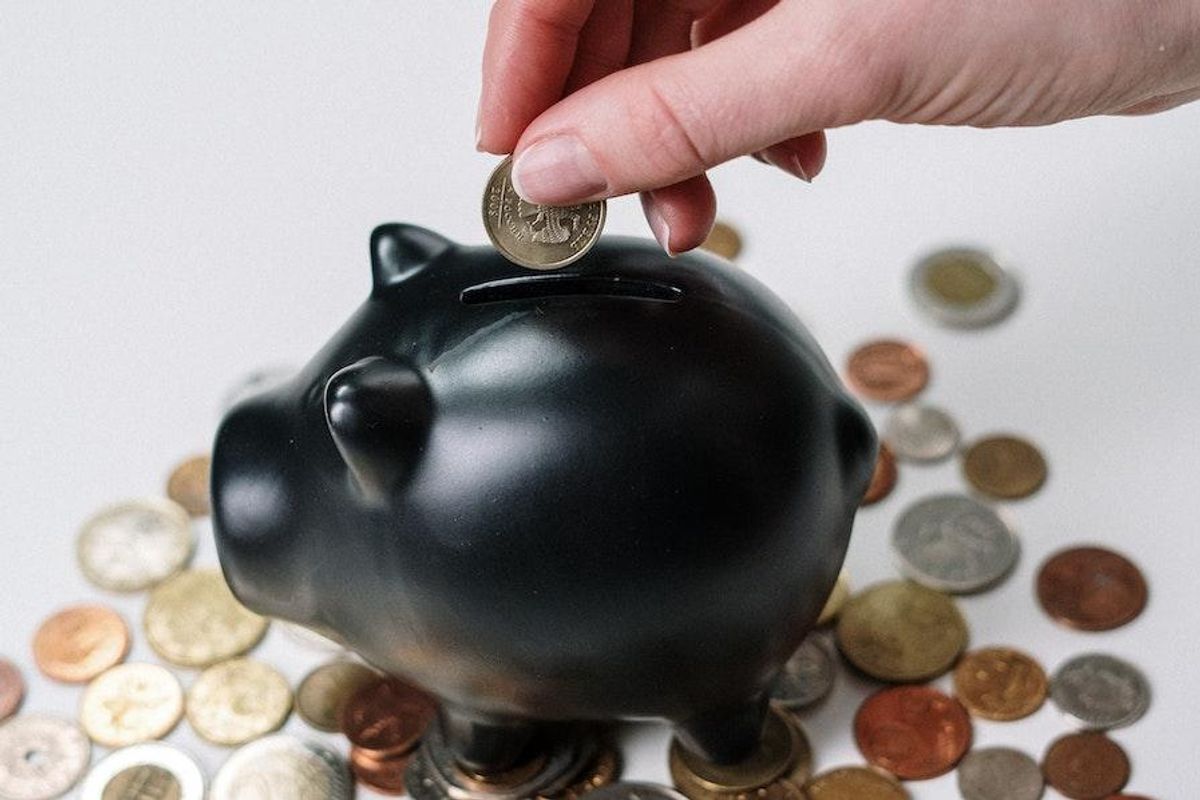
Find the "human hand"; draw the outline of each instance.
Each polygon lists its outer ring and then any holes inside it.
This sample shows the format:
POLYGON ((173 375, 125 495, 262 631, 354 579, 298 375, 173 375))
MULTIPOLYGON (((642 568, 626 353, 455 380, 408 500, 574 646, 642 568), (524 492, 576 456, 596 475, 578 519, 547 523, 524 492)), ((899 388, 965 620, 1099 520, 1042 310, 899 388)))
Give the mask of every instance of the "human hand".
POLYGON ((1087 115, 1149 113, 1200 98, 1200 0, 1007 0, 1001 3, 924 0, 497 0, 492 10, 484 56, 477 146, 488 153, 514 153, 513 184, 531 202, 569 204, 638 191, 655 238, 672 254, 702 243, 715 216, 715 197, 704 170, 747 153, 807 181, 816 176, 825 161, 825 129, 867 120, 980 126, 1039 125, 1087 115))

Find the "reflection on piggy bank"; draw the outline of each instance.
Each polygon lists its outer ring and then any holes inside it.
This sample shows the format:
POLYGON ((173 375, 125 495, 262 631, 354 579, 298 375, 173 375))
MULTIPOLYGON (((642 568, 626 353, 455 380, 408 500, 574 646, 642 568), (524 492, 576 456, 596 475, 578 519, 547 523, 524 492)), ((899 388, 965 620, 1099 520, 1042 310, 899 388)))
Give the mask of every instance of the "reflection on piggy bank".
POLYGON ((701 254, 669 258, 649 240, 605 237, 585 258, 556 273, 533 273, 512 265, 490 248, 462 247, 420 227, 393 224, 377 228, 371 239, 373 290, 364 305, 292 381, 241 402, 223 419, 213 452, 214 523, 222 566, 237 597, 254 610, 335 634, 371 662, 438 695, 447 738, 461 762, 483 771, 511 766, 538 726, 563 720, 661 717, 672 721, 683 745, 713 762, 736 762, 756 746, 776 674, 815 620, 841 566, 854 514, 873 469, 876 441, 871 425, 792 312, 762 284, 723 261, 701 254))

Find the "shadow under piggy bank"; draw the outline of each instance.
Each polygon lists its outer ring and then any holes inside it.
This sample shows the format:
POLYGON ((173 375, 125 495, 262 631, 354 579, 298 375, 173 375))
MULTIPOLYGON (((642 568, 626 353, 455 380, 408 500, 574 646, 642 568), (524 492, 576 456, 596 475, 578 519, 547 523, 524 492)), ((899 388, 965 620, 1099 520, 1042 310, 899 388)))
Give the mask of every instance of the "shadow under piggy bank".
POLYGON ((216 437, 212 475, 214 523, 221 562, 233 591, 251 609, 334 634, 371 662, 428 690, 440 699, 443 729, 460 762, 482 772, 514 764, 538 727, 564 720, 658 717, 673 721, 682 745, 708 760, 727 764, 744 758, 758 743, 773 680, 816 619, 841 567, 854 515, 874 465, 876 438, 868 419, 792 312, 762 284, 724 261, 699 253, 670 258, 649 240, 608 237, 578 262, 553 273, 535 273, 512 265, 491 248, 463 247, 420 227, 396 224, 379 227, 370 238, 374 288, 365 304, 291 381, 240 403, 227 414, 216 437))

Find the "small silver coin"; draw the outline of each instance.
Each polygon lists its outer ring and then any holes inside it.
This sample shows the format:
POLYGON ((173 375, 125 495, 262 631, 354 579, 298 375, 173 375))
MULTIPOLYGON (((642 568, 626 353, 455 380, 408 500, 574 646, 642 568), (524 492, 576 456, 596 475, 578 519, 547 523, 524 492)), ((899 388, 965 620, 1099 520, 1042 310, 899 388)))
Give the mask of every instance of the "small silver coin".
POLYGON ((289 367, 269 367, 257 370, 248 374, 242 378, 227 391, 221 402, 221 410, 222 414, 228 411, 243 400, 278 387, 296 374, 297 370, 289 367))
POLYGON ((1038 800, 1044 793, 1044 780, 1040 766, 1029 756, 1014 749, 1003 747, 992 747, 973 750, 966 755, 957 768, 957 779, 959 790, 965 800, 1038 800))
POLYGON ((784 665, 773 691, 773 699, 788 708, 797 709, 810 706, 826 697, 833 687, 836 671, 830 651, 819 634, 810 633, 784 665))
POLYGON ((89 762, 91 750, 90 741, 78 727, 70 722, 55 717, 40 715, 27 715, 14 718, 0 726, 0 798, 7 800, 47 800, 61 796, 79 781, 89 762))
POLYGON ((958 426, 950 415, 941 409, 932 406, 919 404, 906 404, 895 409, 885 422, 882 436, 893 452, 900 459, 919 462, 936 462, 944 459, 955 453, 960 441, 960 432, 958 426))
POLYGON ((191 558, 196 544, 190 517, 182 506, 166 498, 143 498, 123 502, 103 509, 84 522, 77 540, 77 557, 81 570, 89 581, 100 588, 118 592, 133 592, 149 588, 182 570, 191 558))
POLYGON ((234 752, 216 774, 209 795, 210 800, 273 800, 277 798, 291 800, 350 800, 354 794, 354 784, 346 761, 334 751, 317 743, 301 740, 288 734, 274 734, 252 742, 234 752))
POLYGON ((954 247, 939 250, 925 255, 914 266, 910 274, 909 290, 918 308, 936 323, 954 328, 980 328, 998 323, 1010 315, 1017 305, 1020 293, 1017 280, 988 253, 974 248, 954 247))
POLYGON ((173 746, 157 742, 130 746, 113 752, 90 770, 81 787, 80 800, 204 800, 204 776, 196 761, 190 756, 173 746))
POLYGON ((1061 665, 1050 680, 1050 697, 1059 709, 1077 721, 1083 728, 1091 730, 1104 730, 1128 726, 1140 719, 1149 707, 1151 695, 1149 683, 1141 671, 1131 663, 1106 654, 1088 653, 1074 657, 1061 665))
POLYGON ((892 534, 892 546, 899 570, 907 577, 929 588, 950 593, 972 593, 991 586, 1011 571, 1019 553, 1019 545, 1010 527, 995 510, 965 495, 946 494, 929 497, 912 504, 897 520, 892 534))
POLYGON ((671 788, 656 784, 640 782, 615 782, 601 787, 587 793, 588 800, 686 800, 685 796, 671 788))

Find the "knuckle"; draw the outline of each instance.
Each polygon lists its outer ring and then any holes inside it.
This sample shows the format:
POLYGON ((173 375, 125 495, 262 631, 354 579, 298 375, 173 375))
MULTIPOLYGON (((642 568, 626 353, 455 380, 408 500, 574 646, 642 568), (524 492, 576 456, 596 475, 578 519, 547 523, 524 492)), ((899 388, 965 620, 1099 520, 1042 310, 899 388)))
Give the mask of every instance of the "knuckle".
POLYGON ((627 115, 632 127, 631 133, 641 145, 648 158, 653 158, 658 171, 673 176, 696 174, 714 163, 711 127, 698 104, 688 99, 688 90, 677 84, 667 84, 659 79, 644 82, 641 91, 632 95, 627 115))

